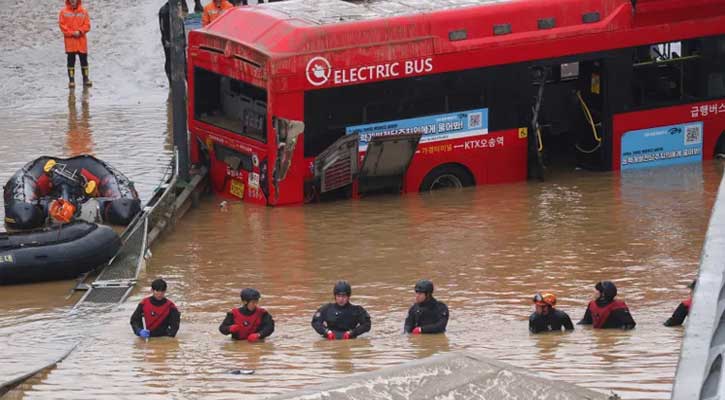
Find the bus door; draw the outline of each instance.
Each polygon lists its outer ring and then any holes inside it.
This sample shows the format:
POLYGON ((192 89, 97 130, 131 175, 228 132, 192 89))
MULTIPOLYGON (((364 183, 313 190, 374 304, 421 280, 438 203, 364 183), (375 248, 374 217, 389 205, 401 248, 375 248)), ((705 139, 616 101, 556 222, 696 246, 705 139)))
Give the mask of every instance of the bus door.
POLYGON ((415 153, 422 134, 418 133, 384 136, 378 136, 367 139, 361 139, 360 135, 356 133, 343 136, 316 157, 314 163, 314 172, 315 180, 314 195, 318 196, 335 191, 342 188, 348 188, 350 196, 355 197, 359 194, 389 192, 399 193, 403 188, 404 177, 415 153))
POLYGON ((529 173, 532 178, 543 179, 545 171, 555 168, 570 169, 576 167, 598 169, 601 162, 602 137, 607 119, 603 101, 605 88, 603 63, 601 59, 540 64, 531 66, 530 71, 533 97, 531 105, 531 117, 529 141, 529 173))
POLYGON ((418 144, 422 135, 421 133, 387 136, 380 136, 371 138, 368 144, 358 177, 358 193, 387 192, 399 193, 403 188, 403 180, 411 161, 417 150, 418 144))
POLYGON ((574 101, 576 105, 574 114, 579 116, 575 125, 574 146, 576 157, 576 166, 592 170, 601 170, 610 164, 604 162, 603 157, 605 153, 605 134, 610 127, 611 116, 606 106, 605 98, 606 86, 604 81, 606 60, 595 60, 579 62, 579 77, 574 101))

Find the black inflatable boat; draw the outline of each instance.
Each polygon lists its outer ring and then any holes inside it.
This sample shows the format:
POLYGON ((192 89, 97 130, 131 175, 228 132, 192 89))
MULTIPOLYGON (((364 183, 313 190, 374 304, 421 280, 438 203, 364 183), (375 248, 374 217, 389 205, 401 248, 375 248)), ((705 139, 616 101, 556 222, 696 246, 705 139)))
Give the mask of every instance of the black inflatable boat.
POLYGON ((53 280, 72 279, 85 272, 91 271, 111 259, 121 246, 121 239, 111 227, 79 221, 68 224, 12 234, 0 233, 0 284, 9 284, 53 280))
POLYGON ((72 204, 73 215, 68 216, 70 221, 80 213, 81 207, 88 199, 93 198, 98 202, 99 212, 103 222, 118 225, 127 225, 141 209, 141 202, 132 182, 120 172, 106 163, 88 155, 84 155, 66 159, 44 156, 31 161, 13 175, 4 187, 5 224, 12 229, 32 229, 45 225, 48 218, 49 210, 58 198, 72 204))

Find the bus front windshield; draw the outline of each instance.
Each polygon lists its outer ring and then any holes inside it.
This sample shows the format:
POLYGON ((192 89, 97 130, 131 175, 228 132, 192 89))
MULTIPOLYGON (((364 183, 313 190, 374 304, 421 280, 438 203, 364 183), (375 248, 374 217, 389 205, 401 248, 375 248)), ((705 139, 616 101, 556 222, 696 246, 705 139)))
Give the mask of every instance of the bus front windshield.
POLYGON ((266 142, 267 93, 265 89, 197 67, 194 71, 194 119, 198 121, 212 125, 230 132, 264 142, 266 142))

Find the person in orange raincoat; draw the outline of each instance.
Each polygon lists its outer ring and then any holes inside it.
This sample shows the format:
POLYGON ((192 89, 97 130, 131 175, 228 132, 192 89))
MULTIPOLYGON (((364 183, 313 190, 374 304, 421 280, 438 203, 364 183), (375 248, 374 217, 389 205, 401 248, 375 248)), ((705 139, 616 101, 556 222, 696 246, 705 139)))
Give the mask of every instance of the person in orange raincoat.
POLYGON ((81 63, 84 86, 88 87, 92 86, 89 76, 87 56, 87 40, 86 36, 90 29, 90 20, 88 12, 82 5, 80 0, 65 0, 65 7, 59 12, 59 27, 64 36, 65 47, 65 51, 67 55, 67 62, 69 82, 69 88, 75 88, 75 60, 77 55, 81 63))
POLYGON ((228 9, 233 8, 233 5, 227 0, 212 0, 212 2, 205 6, 202 15, 202 27, 206 26, 228 9))

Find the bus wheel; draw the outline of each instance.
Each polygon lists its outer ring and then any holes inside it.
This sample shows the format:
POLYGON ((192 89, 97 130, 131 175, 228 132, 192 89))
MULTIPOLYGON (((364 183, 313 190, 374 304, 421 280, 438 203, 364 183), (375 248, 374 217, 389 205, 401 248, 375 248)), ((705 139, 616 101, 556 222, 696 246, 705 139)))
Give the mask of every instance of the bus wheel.
POLYGON ((449 164, 439 166, 429 172, 423 181, 420 187, 420 191, 432 191, 442 189, 459 189, 463 187, 470 186, 474 184, 473 178, 467 169, 459 165, 449 164))

